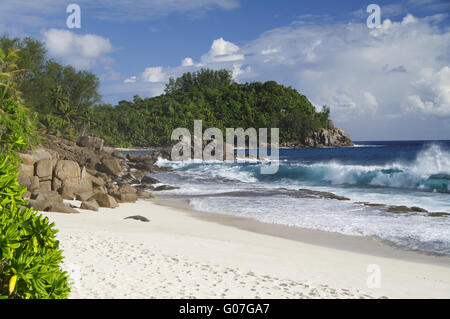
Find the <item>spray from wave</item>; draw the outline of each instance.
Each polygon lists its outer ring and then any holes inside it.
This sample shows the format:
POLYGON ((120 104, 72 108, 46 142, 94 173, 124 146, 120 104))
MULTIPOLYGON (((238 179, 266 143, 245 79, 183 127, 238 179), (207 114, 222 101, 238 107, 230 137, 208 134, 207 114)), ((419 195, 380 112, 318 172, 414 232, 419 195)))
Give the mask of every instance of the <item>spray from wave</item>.
POLYGON ((281 166, 277 175, 269 176, 257 175, 257 171, 251 168, 247 168, 261 181, 285 181, 289 180, 295 183, 299 181, 316 183, 318 185, 327 185, 373 186, 382 187, 414 189, 446 193, 450 192, 450 152, 442 150, 438 145, 432 145, 418 154, 416 159, 411 163, 397 162, 380 166, 350 165, 341 163, 337 161, 332 161, 306 165, 299 163, 293 163, 281 166))
POLYGON ((381 187, 407 189, 413 189, 421 191, 430 191, 444 193, 450 193, 450 152, 444 150, 438 145, 432 145, 419 152, 415 160, 411 162, 395 162, 383 165, 356 165, 344 164, 335 160, 311 164, 306 164, 295 162, 281 162, 278 173, 273 175, 260 175, 260 162, 241 164, 218 162, 199 162, 195 161, 177 162, 172 162, 165 160, 158 161, 158 165, 171 167, 177 170, 212 177, 224 178, 246 183, 255 183, 259 182, 268 183, 297 186, 306 183, 319 186, 334 185, 334 186, 381 187))

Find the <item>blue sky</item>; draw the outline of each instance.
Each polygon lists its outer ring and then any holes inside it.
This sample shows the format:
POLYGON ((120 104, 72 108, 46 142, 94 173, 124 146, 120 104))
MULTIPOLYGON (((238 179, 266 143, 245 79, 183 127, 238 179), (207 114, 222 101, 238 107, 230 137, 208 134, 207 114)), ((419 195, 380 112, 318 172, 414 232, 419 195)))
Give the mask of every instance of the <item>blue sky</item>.
POLYGON ((318 108, 325 104, 330 106, 335 123, 350 133, 354 140, 426 139, 450 139, 450 2, 433 0, 373 1, 307 1, 291 0, 269 1, 243 0, 152 0, 118 1, 94 0, 0 0, 0 32, 7 32, 13 36, 33 36, 45 42, 50 57, 96 73, 102 80, 101 91, 105 102, 114 104, 123 99, 130 99, 136 94, 146 97, 160 94, 168 77, 176 77, 187 71, 194 71, 202 67, 232 69, 236 81, 243 82, 275 80, 280 83, 292 86, 307 96, 318 108), (378 29, 368 29, 366 6, 376 2, 382 9, 382 26, 378 29), (81 29, 68 29, 66 8, 71 2, 81 6, 81 29))

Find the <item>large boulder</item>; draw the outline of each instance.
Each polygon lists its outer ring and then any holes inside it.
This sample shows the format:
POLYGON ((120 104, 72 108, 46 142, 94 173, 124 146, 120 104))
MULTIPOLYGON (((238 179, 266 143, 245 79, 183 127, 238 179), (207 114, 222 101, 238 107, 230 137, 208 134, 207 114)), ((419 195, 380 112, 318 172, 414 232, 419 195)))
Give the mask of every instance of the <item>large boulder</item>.
POLYGON ((34 191, 31 196, 31 199, 38 200, 43 200, 50 203, 52 202, 56 202, 61 203, 63 202, 63 197, 62 199, 61 195, 54 191, 47 191, 39 189, 39 190, 34 191))
POLYGON ((99 165, 98 166, 98 170, 105 173, 118 177, 122 172, 122 168, 120 164, 120 160, 115 158, 107 158, 103 160, 103 162, 99 165))
POLYGON ((86 147, 93 150, 102 150, 104 141, 101 139, 97 137, 96 137, 82 136, 84 137, 79 137, 77 140, 77 145, 81 147, 86 147))
POLYGON ((111 208, 116 208, 119 206, 116 201, 113 197, 107 194, 103 193, 97 193, 91 197, 88 201, 95 200, 98 204, 100 207, 111 208))
POLYGON ((31 185, 31 178, 28 176, 22 175, 24 174, 19 174, 17 179, 19 184, 20 185, 27 188, 31 185))
POLYGON ((79 166, 77 162, 72 161, 68 160, 59 160, 56 165, 54 173, 55 177, 62 181, 63 185, 75 185, 79 184, 81 175, 81 171, 79 166))
POLYGON ((50 205, 51 203, 48 202, 48 201, 40 199, 40 200, 33 199, 29 199, 28 201, 29 203, 28 207, 35 209, 33 210, 41 211, 41 212, 46 210, 50 205))
POLYGON ((127 184, 122 186, 121 186, 118 191, 121 194, 136 194, 137 192, 137 190, 133 187, 127 184))
POLYGON ((104 186, 95 186, 93 190, 93 192, 94 194, 99 193, 106 193, 104 194, 108 193, 108 189, 104 186))
POLYGON ((32 192, 40 188, 40 184, 39 179, 37 176, 34 176, 30 178, 30 185, 26 188, 28 188, 28 191, 32 192))
POLYGON ((40 181, 39 184, 39 189, 45 191, 52 191, 52 182, 50 181, 40 181))
POLYGON ((99 210, 99 206, 98 204, 95 200, 92 200, 88 201, 83 201, 80 207, 80 209, 93 211, 97 211, 99 210))
POLYGON ((137 198, 137 190, 133 187, 129 185, 123 185, 111 194, 120 202, 118 203, 132 203, 136 202, 137 198))
POLYGON ((77 191, 77 193, 92 193, 93 191, 93 181, 94 176, 93 176, 87 172, 86 168, 83 168, 81 171, 80 181, 79 188, 77 191))
POLYGON ((45 159, 50 160, 52 159, 52 155, 47 150, 43 149, 37 149, 33 150, 28 153, 34 161, 34 162, 38 162, 45 159))
POLYGON ((95 170, 98 164, 99 165, 101 162, 101 160, 99 156, 93 155, 88 158, 87 157, 86 164, 87 168, 91 170, 95 170))
POLYGON ((137 201, 137 194, 127 193, 121 193, 117 195, 117 200, 121 203, 133 203, 137 201))
POLYGON ((52 179, 53 167, 53 165, 52 160, 48 159, 44 159, 35 163, 35 176, 38 176, 41 181, 47 181, 52 179))
POLYGON ((19 156, 22 161, 25 165, 34 165, 35 161, 31 155, 29 154, 22 153, 18 153, 19 156))
POLYGON ((63 203, 52 203, 52 204, 48 206, 45 210, 45 211, 50 212, 55 212, 69 214, 78 214, 79 212, 79 211, 63 203))
POLYGON ((179 187, 175 187, 167 185, 163 185, 161 186, 160 186, 154 189, 155 192, 162 191, 168 191, 175 190, 179 189, 179 187))
POLYGON ((60 192, 63 186, 63 184, 61 180, 59 178, 55 177, 54 177, 52 181, 52 190, 59 192, 60 192))
POLYGON ((26 176, 30 177, 34 176, 34 166, 32 165, 19 164, 19 172, 22 176, 26 176))
POLYGON ((73 200, 76 198, 76 194, 78 190, 78 185, 64 185, 60 190, 61 195, 63 199, 68 200, 73 200))
POLYGON ((83 202, 88 201, 93 195, 93 193, 79 193, 77 194, 76 195, 76 200, 83 202))
POLYGON ((150 185, 154 184, 158 184, 162 183, 158 180, 152 177, 148 176, 144 176, 141 181, 142 184, 146 184, 150 185))
POLYGON ((105 185, 105 180, 99 177, 93 176, 92 176, 91 180, 93 184, 93 186, 97 186, 101 187, 105 185))
POLYGON ((142 199, 151 199, 156 197, 151 193, 141 189, 139 191, 138 189, 137 195, 136 193, 137 197, 137 198, 142 199))

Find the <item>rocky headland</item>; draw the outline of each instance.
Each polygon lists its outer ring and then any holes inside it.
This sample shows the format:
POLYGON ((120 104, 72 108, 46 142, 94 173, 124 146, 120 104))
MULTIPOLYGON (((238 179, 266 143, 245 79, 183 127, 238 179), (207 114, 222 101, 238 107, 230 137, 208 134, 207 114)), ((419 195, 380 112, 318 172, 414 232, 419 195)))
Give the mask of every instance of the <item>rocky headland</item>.
POLYGON ((309 137, 302 140, 297 141, 285 142, 280 144, 281 147, 298 148, 311 148, 330 147, 334 147, 355 146, 349 135, 341 129, 335 127, 332 121, 329 121, 328 127, 320 130, 314 133, 309 137))

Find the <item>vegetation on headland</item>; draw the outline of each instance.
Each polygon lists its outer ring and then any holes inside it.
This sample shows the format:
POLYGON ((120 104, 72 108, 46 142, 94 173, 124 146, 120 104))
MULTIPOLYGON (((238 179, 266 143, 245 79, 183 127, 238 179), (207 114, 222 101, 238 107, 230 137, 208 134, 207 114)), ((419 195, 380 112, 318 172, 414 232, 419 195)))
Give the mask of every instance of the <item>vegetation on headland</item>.
POLYGON ((214 71, 210 70, 201 70, 194 73, 187 73, 177 79, 171 79, 166 86, 165 94, 157 97, 143 99, 136 95, 132 102, 122 101, 115 107, 105 105, 94 107, 94 113, 99 124, 93 127, 93 132, 105 139, 107 143, 122 146, 164 146, 173 143, 170 139, 172 131, 176 128, 183 127, 193 131, 194 120, 203 120, 203 127, 215 127, 220 129, 225 133, 225 128, 270 128, 275 127, 280 129, 280 142, 300 140, 309 136, 314 132, 328 125, 329 110, 325 107, 323 112, 318 113, 306 97, 300 94, 294 89, 285 87, 274 82, 237 84, 233 81, 231 73, 225 70, 214 71))
POLYGON ((57 231, 47 218, 44 218, 31 208, 27 208, 28 202, 22 198, 27 189, 19 185, 17 178, 19 158, 16 152, 26 149, 33 141, 36 136, 34 123, 29 115, 29 111, 24 107, 19 88, 26 71, 19 68, 17 63, 20 53, 15 48, 8 50, 0 50, 0 299, 17 298, 31 299, 56 298, 67 298, 70 292, 68 275, 59 267, 63 259, 59 244, 55 237, 57 231))
POLYGON ((187 73, 176 79, 170 79, 163 95, 151 98, 134 97, 133 101, 121 101, 115 106, 100 103, 99 80, 93 73, 82 71, 77 71, 70 66, 64 66, 46 57, 46 51, 42 43, 31 38, 19 39, 10 39, 5 36, 0 39, 0 48, 20 48, 18 63, 19 69, 26 69, 19 87, 27 106, 36 113, 39 124, 47 133, 70 139, 80 135, 91 135, 103 138, 108 145, 120 147, 130 147, 167 146, 173 143, 170 139, 172 131, 180 126, 193 130, 194 120, 203 120, 203 127, 217 127, 225 133, 225 128, 280 128, 280 143, 303 140, 322 128, 327 128, 329 120, 329 109, 325 107, 318 113, 309 100, 294 89, 283 86, 271 81, 264 83, 257 82, 241 84, 234 82, 231 73, 225 70, 203 70, 193 73, 187 73))

